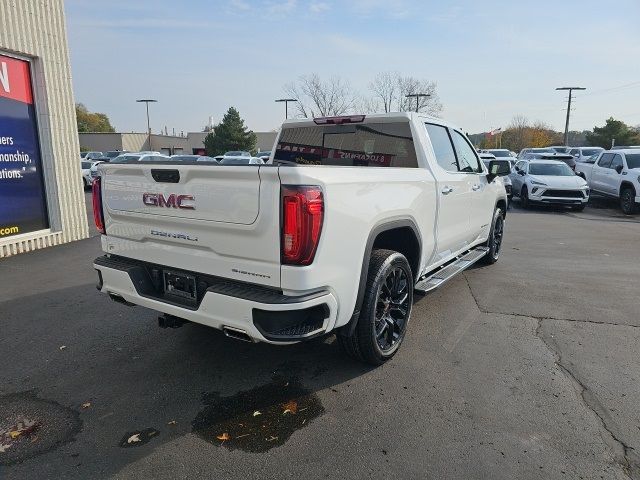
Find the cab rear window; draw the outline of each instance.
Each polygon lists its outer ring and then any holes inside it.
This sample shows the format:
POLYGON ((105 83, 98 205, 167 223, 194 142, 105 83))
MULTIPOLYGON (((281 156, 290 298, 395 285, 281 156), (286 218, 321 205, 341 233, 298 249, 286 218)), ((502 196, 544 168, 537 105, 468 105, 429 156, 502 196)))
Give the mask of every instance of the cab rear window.
POLYGON ((372 123, 337 125, 321 125, 283 128, 274 155, 274 163, 283 162, 301 165, 314 165, 418 168, 415 149, 409 123, 404 121, 396 123, 372 123))

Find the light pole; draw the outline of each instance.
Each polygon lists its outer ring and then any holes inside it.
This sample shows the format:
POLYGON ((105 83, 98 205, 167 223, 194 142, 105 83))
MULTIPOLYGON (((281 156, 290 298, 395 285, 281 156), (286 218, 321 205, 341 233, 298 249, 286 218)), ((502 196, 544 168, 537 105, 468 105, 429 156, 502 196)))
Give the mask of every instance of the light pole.
POLYGON ((564 142, 565 146, 569 146, 568 138, 569 124, 572 96, 572 90, 586 90, 586 87, 559 87, 555 90, 567 90, 569 91, 567 111, 566 118, 564 138, 564 142))
POLYGON ((291 102, 295 102, 299 101, 297 99, 289 98, 284 98, 282 99, 276 99, 275 101, 276 103, 283 102, 285 103, 285 119, 289 118, 288 117, 288 103, 291 102))
POLYGON ((429 97, 432 95, 430 94, 420 93, 416 93, 414 94, 408 94, 404 97, 409 98, 411 98, 415 97, 416 99, 416 110, 414 111, 418 112, 419 110, 419 99, 422 98, 429 97))
POLYGON ((146 105, 147 126, 148 138, 149 150, 152 151, 152 147, 151 132, 149 114, 149 103, 154 103, 158 101, 154 99, 139 99, 135 102, 141 103, 145 103, 146 105))

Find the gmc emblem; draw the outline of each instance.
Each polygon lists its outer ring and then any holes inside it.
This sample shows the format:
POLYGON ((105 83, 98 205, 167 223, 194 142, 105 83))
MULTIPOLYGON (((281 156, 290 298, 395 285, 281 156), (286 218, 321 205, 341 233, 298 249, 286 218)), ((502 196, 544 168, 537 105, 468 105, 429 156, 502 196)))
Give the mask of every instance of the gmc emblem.
POLYGON ((148 206, 152 206, 172 208, 189 209, 194 210, 195 208, 194 202, 195 200, 192 195, 183 195, 171 194, 167 197, 160 193, 143 193, 143 203, 148 206))

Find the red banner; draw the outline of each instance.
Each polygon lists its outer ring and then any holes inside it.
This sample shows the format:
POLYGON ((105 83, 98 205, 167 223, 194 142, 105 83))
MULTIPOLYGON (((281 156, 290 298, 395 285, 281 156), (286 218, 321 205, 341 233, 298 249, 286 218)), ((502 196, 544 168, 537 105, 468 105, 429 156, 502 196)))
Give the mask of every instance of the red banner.
POLYGON ((29 104, 33 104, 31 85, 29 62, 24 61, 1 55, 0 56, 0 97, 7 98, 29 104))

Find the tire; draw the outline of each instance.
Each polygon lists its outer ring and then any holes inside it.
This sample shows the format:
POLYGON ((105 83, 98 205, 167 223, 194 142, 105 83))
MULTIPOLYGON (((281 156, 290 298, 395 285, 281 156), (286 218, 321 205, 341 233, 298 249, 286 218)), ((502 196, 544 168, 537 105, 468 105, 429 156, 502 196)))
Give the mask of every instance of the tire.
POLYGON ((528 195, 528 190, 527 185, 523 186, 521 191, 520 194, 520 200, 521 206, 523 209, 527 209, 531 206, 530 201, 528 195))
POLYGON ((504 216, 501 208, 497 207, 494 212, 489 237, 485 245, 489 250, 485 256, 481 260, 483 263, 488 265, 496 263, 499 258, 501 250, 504 232, 504 216))
POLYGON ((405 256, 392 250, 378 249, 373 251, 370 260, 362 309, 353 333, 349 336, 337 334, 338 341, 348 355, 369 364, 377 366, 384 363, 395 355, 404 339, 412 308, 414 280, 410 266, 405 256))
POLYGON ((577 205, 572 207, 571 209, 572 211, 581 212, 585 210, 586 204, 580 204, 582 205, 577 205))
POLYGON ((627 188, 622 189, 620 196, 620 204, 622 212, 627 215, 631 215, 639 211, 635 202, 635 191, 631 188, 627 188))

